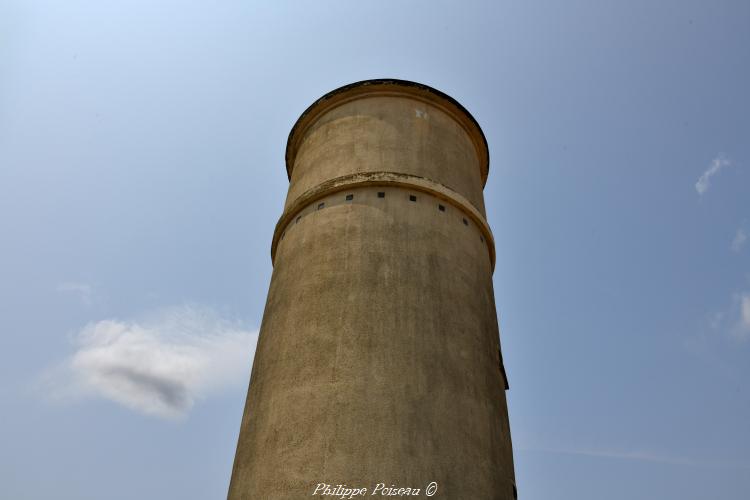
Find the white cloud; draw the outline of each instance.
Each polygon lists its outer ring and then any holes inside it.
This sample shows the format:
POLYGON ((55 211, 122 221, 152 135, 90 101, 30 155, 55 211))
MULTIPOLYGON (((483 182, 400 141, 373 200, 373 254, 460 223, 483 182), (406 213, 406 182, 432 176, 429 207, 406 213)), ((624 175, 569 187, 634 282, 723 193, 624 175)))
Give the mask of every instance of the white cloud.
POLYGON ((737 321, 731 331, 732 335, 738 340, 743 341, 750 340, 750 292, 746 292, 737 296, 737 301, 739 308, 739 316, 737 321))
POLYGON ((159 311, 149 319, 140 322, 109 319, 87 325, 75 336, 76 350, 55 373, 59 378, 52 394, 58 396, 93 396, 107 399, 144 414, 167 418, 176 418, 186 415, 197 400, 231 386, 246 384, 254 354, 257 332, 244 329, 239 323, 222 319, 211 309, 192 306, 184 306, 159 311))
POLYGON ((699 195, 704 194, 710 186, 710 178, 718 173, 722 168, 732 164, 729 160, 720 154, 715 158, 712 161, 708 169, 703 173, 695 184, 695 188, 699 195))
POLYGON ((747 235, 743 228, 739 228, 736 233, 732 242, 730 249, 735 252, 739 252, 743 246, 747 239, 747 235))
POLYGON ((76 295, 84 305, 89 306, 93 305, 93 299, 94 295, 92 286, 84 283, 72 282, 67 282, 57 285, 57 291, 63 293, 68 293, 76 295))

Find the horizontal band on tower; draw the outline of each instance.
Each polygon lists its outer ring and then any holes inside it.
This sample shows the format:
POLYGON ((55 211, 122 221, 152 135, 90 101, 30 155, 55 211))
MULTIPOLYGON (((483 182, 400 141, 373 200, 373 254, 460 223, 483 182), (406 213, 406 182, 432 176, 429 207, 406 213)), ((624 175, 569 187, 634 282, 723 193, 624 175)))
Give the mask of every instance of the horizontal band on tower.
POLYGON ((271 254, 272 264, 275 260, 276 250, 282 235, 295 217, 307 207, 318 200, 338 192, 366 186, 384 186, 401 187, 423 192, 430 194, 456 207, 475 223, 484 237, 488 250, 492 272, 495 266, 495 249, 494 238, 484 216, 463 196, 457 192, 441 184, 426 178, 394 172, 381 171, 351 174, 329 180, 310 189, 297 198, 284 212, 276 225, 272 241, 271 254))

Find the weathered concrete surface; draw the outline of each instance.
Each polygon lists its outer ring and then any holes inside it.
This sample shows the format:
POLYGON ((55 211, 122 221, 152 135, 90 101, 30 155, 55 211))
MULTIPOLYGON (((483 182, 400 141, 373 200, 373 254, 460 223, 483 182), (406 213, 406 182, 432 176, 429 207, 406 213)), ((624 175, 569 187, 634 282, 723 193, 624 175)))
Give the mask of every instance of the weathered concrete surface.
POLYGON ((377 483, 423 489, 433 480, 439 486, 435 498, 464 499, 513 499, 514 484, 513 461, 504 390, 506 384, 498 360, 499 341, 492 283, 494 241, 484 218, 482 189, 487 171, 487 150, 481 131, 467 112, 447 96, 413 83, 365 82, 333 92, 309 108, 292 131, 287 157, 291 188, 273 242, 274 269, 253 367, 229 492, 229 499, 294 499, 312 496, 318 482, 368 488, 368 497, 377 483))

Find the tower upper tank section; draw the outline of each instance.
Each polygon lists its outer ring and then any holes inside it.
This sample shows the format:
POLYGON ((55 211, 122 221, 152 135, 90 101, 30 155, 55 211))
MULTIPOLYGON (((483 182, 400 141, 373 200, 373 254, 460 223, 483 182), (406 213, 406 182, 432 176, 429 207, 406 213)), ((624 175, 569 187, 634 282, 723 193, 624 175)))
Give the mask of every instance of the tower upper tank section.
POLYGON ((345 176, 376 172, 391 172, 423 178, 440 184, 462 195, 484 216, 485 210, 482 191, 488 175, 489 157, 486 139, 477 122, 465 108, 451 97, 431 87, 413 82, 391 79, 375 79, 350 84, 328 93, 312 104, 300 117, 290 132, 286 152, 286 165, 290 186, 285 205, 286 210, 303 194, 328 181, 345 176))

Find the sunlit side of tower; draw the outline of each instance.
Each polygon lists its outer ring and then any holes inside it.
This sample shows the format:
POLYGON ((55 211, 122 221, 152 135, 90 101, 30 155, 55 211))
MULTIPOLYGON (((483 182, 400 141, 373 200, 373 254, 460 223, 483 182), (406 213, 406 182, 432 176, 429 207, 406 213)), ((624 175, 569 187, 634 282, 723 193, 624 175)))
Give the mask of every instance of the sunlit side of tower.
POLYGON ((294 125, 287 144, 286 165, 290 183, 284 211, 276 227, 271 252, 274 268, 253 366, 229 491, 229 499, 296 499, 310 496, 319 482, 373 488, 377 482, 421 489, 434 480, 439 488, 435 498, 466 499, 511 499, 515 497, 514 469, 505 393, 508 386, 502 362, 492 280, 495 256, 494 240, 486 219, 483 194, 489 162, 486 140, 474 118, 454 99, 428 86, 397 80, 369 80, 336 89, 312 104, 294 125))

